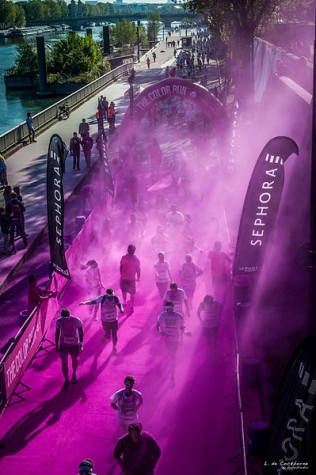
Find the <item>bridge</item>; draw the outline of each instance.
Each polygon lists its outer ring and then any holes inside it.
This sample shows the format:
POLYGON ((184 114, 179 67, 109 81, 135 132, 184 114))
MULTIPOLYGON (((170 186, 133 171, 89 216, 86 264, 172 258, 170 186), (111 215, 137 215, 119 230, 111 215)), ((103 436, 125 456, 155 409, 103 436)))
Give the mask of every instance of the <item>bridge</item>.
MULTIPOLYGON (((143 14, 139 11, 134 13, 101 15, 97 16, 85 16, 69 17, 65 18, 41 21, 30 21, 27 26, 38 26, 43 24, 48 25, 66 24, 75 30, 79 30, 84 25, 88 23, 94 22, 98 23, 102 22, 109 23, 116 23, 124 19, 132 21, 147 20, 148 12, 143 14)), ((160 20, 164 23, 166 27, 170 27, 172 22, 181 22, 184 17, 199 23, 203 20, 203 15, 198 13, 181 11, 183 12, 167 13, 160 12, 160 20)))

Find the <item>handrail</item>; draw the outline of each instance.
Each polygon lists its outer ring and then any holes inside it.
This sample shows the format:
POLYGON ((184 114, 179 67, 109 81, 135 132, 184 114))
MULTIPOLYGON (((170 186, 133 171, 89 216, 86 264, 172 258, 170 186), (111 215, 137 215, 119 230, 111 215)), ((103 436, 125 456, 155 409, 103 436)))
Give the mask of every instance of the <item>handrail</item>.
MULTIPOLYGON (((57 114, 59 106, 67 100, 70 110, 77 108, 84 100, 93 95, 101 89, 107 86, 125 73, 129 71, 132 59, 127 59, 125 63, 121 65, 100 77, 68 96, 50 106, 50 107, 33 116, 33 125, 36 132, 51 124, 57 120, 57 114)), ((24 122, 0 136, 0 152, 6 152, 28 139, 28 128, 25 122, 24 122)))

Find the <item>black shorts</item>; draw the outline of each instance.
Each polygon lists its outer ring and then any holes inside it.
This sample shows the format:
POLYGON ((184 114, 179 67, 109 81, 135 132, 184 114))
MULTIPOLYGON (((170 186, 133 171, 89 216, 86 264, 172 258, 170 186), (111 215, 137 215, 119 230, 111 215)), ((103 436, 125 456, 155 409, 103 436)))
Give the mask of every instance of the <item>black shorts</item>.
POLYGON ((62 345, 61 343, 60 348, 60 353, 61 357, 65 357, 69 355, 74 356, 78 356, 80 352, 80 345, 62 345))
POLYGON ((121 279, 120 282, 120 287, 122 292, 126 293, 135 294, 136 292, 136 286, 135 281, 121 279))

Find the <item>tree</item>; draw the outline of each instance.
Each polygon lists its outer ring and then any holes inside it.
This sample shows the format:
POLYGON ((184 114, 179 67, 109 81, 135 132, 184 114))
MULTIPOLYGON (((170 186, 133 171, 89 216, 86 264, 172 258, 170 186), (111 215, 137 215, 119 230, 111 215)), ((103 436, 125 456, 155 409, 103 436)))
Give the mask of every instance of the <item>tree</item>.
POLYGON ((121 20, 116 25, 111 27, 110 31, 113 43, 120 46, 126 45, 135 44, 137 40, 137 32, 135 24, 133 22, 126 20, 121 20))
POLYGON ((15 21, 16 11, 14 3, 10 1, 4 0, 0 0, 0 25, 4 28, 12 27, 15 25, 15 21))
POLYGON ((79 81, 89 82, 95 79, 108 70, 108 63, 101 63, 102 53, 100 46, 94 41, 90 35, 80 37, 78 34, 70 32, 67 37, 56 42, 53 46, 49 56, 48 69, 49 73, 53 74, 53 79, 63 82, 75 79, 79 81))
POLYGON ((25 75, 35 77, 38 73, 38 61, 36 47, 34 43, 31 43, 24 39, 20 39, 22 40, 17 43, 17 54, 14 65, 12 71, 13 72, 19 75, 25 75))
POLYGON ((156 42, 158 33, 161 28, 160 18, 160 14, 158 13, 152 13, 147 16, 148 23, 147 30, 147 34, 149 42, 156 42))
POLYGON ((239 65, 235 70, 239 72, 239 76, 250 85, 251 76, 252 52, 252 43, 255 35, 261 35, 264 30, 268 28, 271 24, 276 22, 276 14, 282 5, 282 13, 300 11, 304 8, 308 9, 314 0, 185 0, 185 8, 194 11, 203 12, 207 17, 208 25, 213 37, 218 41, 225 42, 229 49, 231 58, 233 59, 234 63, 239 65))

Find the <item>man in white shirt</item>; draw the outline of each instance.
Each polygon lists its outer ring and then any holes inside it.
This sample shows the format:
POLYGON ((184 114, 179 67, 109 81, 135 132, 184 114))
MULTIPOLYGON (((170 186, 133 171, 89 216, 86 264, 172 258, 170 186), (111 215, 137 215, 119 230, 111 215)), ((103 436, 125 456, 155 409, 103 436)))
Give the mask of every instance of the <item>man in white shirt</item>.
POLYGON ((132 422, 138 419, 138 412, 139 407, 143 404, 143 397, 140 391, 133 389, 135 382, 135 378, 132 376, 126 376, 124 380, 125 388, 121 389, 116 392, 110 397, 111 403, 111 407, 117 412, 117 416, 122 433, 126 433, 128 425, 132 422))
POLYGON ((78 357, 83 349, 83 326, 80 319, 71 315, 70 311, 64 308, 61 312, 61 317, 57 319, 56 324, 55 343, 56 341, 56 351, 60 353, 62 364, 62 370, 65 380, 63 387, 63 390, 67 390, 70 384, 68 373, 68 355, 71 355, 73 372, 71 383, 75 384, 77 381, 77 375, 76 375, 78 364, 78 357))
POLYGON ((186 331, 184 324, 184 319, 182 314, 176 311, 175 310, 173 301, 166 301, 164 305, 164 310, 159 315, 157 321, 156 328, 165 340, 166 347, 169 353, 169 357, 168 360, 170 361, 171 369, 171 376, 170 381, 173 386, 174 384, 174 379, 176 354, 181 334, 191 335, 191 333, 186 331))
POLYGON ((187 312, 188 317, 190 317, 190 312, 188 300, 185 292, 183 289, 179 288, 176 282, 171 282, 170 285, 170 289, 166 292, 164 297, 164 301, 170 301, 174 304, 174 308, 175 312, 179 312, 180 314, 184 315, 183 308, 183 304, 185 305, 187 312))

